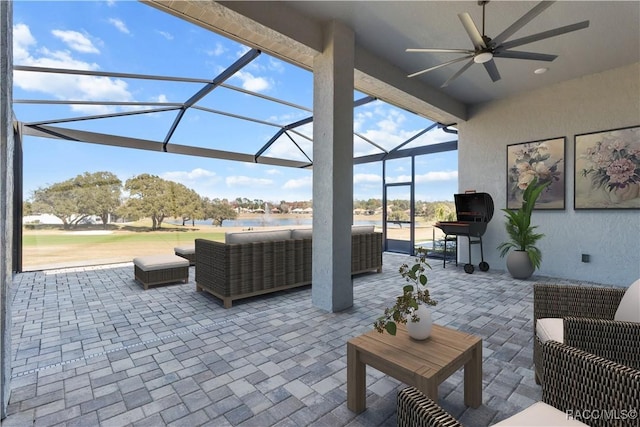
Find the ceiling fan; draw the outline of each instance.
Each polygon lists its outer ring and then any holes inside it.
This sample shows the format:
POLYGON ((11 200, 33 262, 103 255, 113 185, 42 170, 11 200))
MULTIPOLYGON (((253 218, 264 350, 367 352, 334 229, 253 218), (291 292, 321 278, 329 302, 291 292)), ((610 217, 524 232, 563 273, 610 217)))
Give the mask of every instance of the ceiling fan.
POLYGON ((475 63, 483 65, 493 82, 499 81, 501 77, 496 66, 494 58, 506 58, 545 61, 553 61, 557 55, 509 50, 512 48, 589 27, 589 20, 542 32, 510 41, 505 41, 555 2, 553 1, 542 1, 501 33, 493 39, 485 35, 485 7, 489 0, 478 0, 478 5, 482 6, 482 35, 478 30, 468 12, 457 14, 473 44, 474 49, 411 48, 406 49, 406 52, 433 53, 453 53, 464 54, 465 56, 407 75, 413 77, 459 62, 468 60, 468 62, 440 86, 446 87, 475 63))

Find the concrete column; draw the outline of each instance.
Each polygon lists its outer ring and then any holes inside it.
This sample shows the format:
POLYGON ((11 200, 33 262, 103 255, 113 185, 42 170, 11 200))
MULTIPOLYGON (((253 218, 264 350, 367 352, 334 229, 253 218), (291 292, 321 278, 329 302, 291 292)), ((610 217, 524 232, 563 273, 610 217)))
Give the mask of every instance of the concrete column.
POLYGON ((11 312, 10 308, 12 279, 12 252, 11 247, 13 240, 13 158, 14 139, 12 101, 12 1, 0 1, 0 419, 5 418, 9 399, 10 386, 11 358, 11 312))
POLYGON ((339 22, 330 22, 324 29, 324 52, 314 58, 313 69, 314 75, 313 182, 313 243, 312 302, 314 306, 332 312, 343 310, 353 306, 353 285, 351 275, 351 234, 353 195, 353 130, 354 58, 355 38, 352 30, 339 22))

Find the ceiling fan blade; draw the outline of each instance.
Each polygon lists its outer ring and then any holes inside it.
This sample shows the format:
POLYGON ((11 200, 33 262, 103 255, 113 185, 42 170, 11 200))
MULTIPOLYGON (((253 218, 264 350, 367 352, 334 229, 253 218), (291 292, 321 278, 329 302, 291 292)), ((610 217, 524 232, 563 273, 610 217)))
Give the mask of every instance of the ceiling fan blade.
POLYGON ((485 68, 493 82, 495 82, 501 79, 501 78, 494 60, 493 59, 483 64, 485 68))
POLYGON ((465 49, 451 49, 429 48, 407 48, 405 52, 432 53, 456 53, 473 54, 474 52, 473 50, 465 49))
POLYGON ((485 49, 487 47, 481 33, 480 33, 469 14, 470 13, 464 13, 458 14, 458 16, 469 36, 473 43, 475 50, 485 49))
POLYGON ((578 23, 561 27, 551 30, 535 34, 525 37, 507 42, 504 43, 498 48, 503 49, 507 49, 519 46, 552 37, 586 28, 589 26, 590 21, 583 21, 578 23))
POLYGON ((457 78, 464 72, 472 65, 474 64, 474 63, 473 59, 472 59, 468 62, 462 67, 453 75, 442 84, 441 87, 442 88, 446 87, 457 78))
POLYGON ((493 40, 493 45, 498 46, 516 32, 536 17, 546 9, 552 5, 555 1, 542 1, 534 7, 528 12, 497 36, 493 40))
POLYGON ((550 62, 556 59, 557 55, 546 54, 530 52, 514 51, 496 51, 493 55, 502 58, 507 58, 520 59, 531 60, 546 61, 550 62))
POLYGON ((437 69, 447 66, 454 63, 462 61, 468 59, 473 58, 473 55, 469 55, 464 57, 462 57, 431 67, 423 70, 412 74, 409 74, 407 77, 411 78, 425 73, 437 69))

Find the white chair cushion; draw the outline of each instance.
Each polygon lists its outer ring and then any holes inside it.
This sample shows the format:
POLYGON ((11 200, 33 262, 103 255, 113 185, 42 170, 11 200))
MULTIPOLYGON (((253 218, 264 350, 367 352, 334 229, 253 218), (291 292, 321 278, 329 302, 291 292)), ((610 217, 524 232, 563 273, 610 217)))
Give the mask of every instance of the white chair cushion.
POLYGON ((640 279, 638 279, 627 289, 618 307, 614 316, 614 320, 619 321, 640 322, 640 279))
POLYGON ((563 319, 561 318, 539 318, 536 323, 536 334, 543 344, 544 343, 549 340, 558 342, 563 344, 564 340, 563 319))
POLYGON ((520 412, 494 425, 502 427, 525 427, 529 426, 533 427, 548 426, 586 426, 588 425, 574 419, 570 419, 565 412, 559 410, 543 402, 537 402, 520 412))
POLYGON ((195 247, 196 246, 193 245, 189 246, 184 246, 174 247, 174 252, 178 254, 185 254, 183 255, 195 254, 195 247))

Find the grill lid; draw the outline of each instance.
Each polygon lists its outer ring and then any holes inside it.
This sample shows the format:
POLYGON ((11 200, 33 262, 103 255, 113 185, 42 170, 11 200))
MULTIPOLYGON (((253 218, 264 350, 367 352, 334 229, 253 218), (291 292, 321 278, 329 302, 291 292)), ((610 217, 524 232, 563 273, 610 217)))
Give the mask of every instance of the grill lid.
POLYGON ((454 195, 456 210, 457 220, 465 222, 481 222, 488 223, 492 218, 494 211, 494 204, 491 196, 487 193, 467 192, 469 193, 455 194, 454 195))

